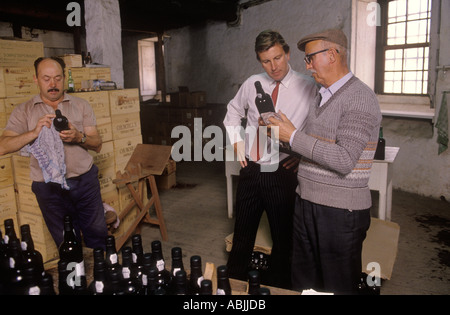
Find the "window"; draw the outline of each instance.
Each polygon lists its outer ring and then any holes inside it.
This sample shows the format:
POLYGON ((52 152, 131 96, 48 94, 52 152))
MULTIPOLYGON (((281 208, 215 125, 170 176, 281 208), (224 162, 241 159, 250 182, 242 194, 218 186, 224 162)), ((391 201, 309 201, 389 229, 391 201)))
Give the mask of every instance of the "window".
POLYGON ((428 77, 430 46, 431 12, 431 6, 432 0, 379 0, 381 11, 381 27, 377 27, 377 51, 375 89, 377 93, 382 94, 407 95, 424 95, 428 94, 428 77))
POLYGON ((157 40, 153 39, 140 40, 138 41, 139 63, 140 87, 140 91, 145 101, 146 96, 151 97, 157 94, 156 74, 155 55, 155 42, 157 40))

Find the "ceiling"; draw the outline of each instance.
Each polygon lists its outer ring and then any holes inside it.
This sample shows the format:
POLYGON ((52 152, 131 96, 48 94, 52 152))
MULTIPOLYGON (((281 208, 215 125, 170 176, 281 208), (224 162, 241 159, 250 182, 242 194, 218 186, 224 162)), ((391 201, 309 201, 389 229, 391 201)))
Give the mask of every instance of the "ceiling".
MULTIPOLYGON (((153 32, 160 32, 190 25, 197 25, 209 20, 231 22, 237 19, 239 0, 123 0, 119 0, 121 16, 122 29, 134 31, 153 32)), ((63 0, 50 0, 46 1, 32 0, 16 0, 12 1, 0 1, 0 21, 9 22, 16 26, 23 26, 35 28, 68 32, 73 32, 73 28, 68 26, 66 22, 67 15, 71 12, 66 9, 69 2, 78 2, 84 8, 84 0, 73 1, 63 0)))

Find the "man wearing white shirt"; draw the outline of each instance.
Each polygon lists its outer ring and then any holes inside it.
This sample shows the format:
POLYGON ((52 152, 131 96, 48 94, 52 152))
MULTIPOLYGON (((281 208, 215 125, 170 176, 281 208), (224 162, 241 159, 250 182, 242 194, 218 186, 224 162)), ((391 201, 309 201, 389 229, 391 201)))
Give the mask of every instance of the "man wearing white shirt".
POLYGON ((290 55, 289 46, 278 32, 267 30, 260 33, 256 39, 255 50, 257 57, 265 72, 251 76, 243 83, 235 97, 229 102, 224 122, 228 136, 242 165, 236 196, 236 215, 232 249, 227 264, 231 278, 247 280, 247 273, 261 216, 266 211, 270 227, 273 245, 270 257, 268 279, 269 284, 286 288, 290 288, 290 257, 292 233, 292 216, 295 200, 295 190, 297 185, 296 174, 298 160, 274 149, 270 138, 267 139, 267 149, 262 151, 259 159, 252 154, 254 146, 259 140, 254 139, 256 132, 246 132, 244 136, 238 132, 243 117, 247 119, 246 131, 258 129, 260 115, 255 104, 257 94, 254 83, 259 80, 265 92, 272 95, 275 109, 284 113, 299 130, 303 129, 309 106, 316 96, 318 88, 311 78, 295 72, 289 65, 290 55), (272 91, 277 88, 276 97, 272 91))

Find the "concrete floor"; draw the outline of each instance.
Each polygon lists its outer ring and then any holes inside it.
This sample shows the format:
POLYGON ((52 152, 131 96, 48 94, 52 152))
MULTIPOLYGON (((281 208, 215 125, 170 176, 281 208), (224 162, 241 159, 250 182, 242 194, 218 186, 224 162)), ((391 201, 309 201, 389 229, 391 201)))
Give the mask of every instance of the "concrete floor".
MULTIPOLYGON (((161 203, 170 240, 162 242, 164 257, 170 262, 172 246, 182 247, 185 267, 189 268, 189 260, 192 255, 201 255, 203 264, 210 262, 218 266, 226 263, 228 255, 225 248, 225 237, 233 232, 234 220, 227 218, 226 184, 224 163, 188 162, 179 162, 177 166, 177 186, 169 190, 160 191, 161 203)), ((400 191, 393 190, 392 221, 400 225, 400 232, 397 255, 391 279, 382 281, 381 295, 443 295, 450 294, 450 203, 446 201, 431 199, 400 191)), ((162 240, 158 227, 144 224, 141 231, 144 242, 144 251, 150 252, 150 242, 156 239, 162 240)), ((373 191, 374 210, 377 206, 377 193, 373 191)))

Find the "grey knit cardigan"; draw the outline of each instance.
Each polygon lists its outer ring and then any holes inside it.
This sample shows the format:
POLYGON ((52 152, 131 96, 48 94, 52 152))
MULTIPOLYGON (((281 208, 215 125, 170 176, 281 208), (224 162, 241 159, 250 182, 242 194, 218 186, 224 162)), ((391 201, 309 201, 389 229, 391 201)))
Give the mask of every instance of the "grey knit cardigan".
POLYGON ((380 124, 382 119, 380 108, 376 95, 369 87, 356 77, 352 77, 349 81, 342 86, 326 103, 319 107, 320 99, 320 93, 310 108, 305 129, 296 133, 292 142, 292 150, 302 155, 299 167, 297 192, 302 198, 314 203, 332 207, 350 210, 359 210, 371 208, 372 203, 368 183, 375 152, 378 141, 380 124))

